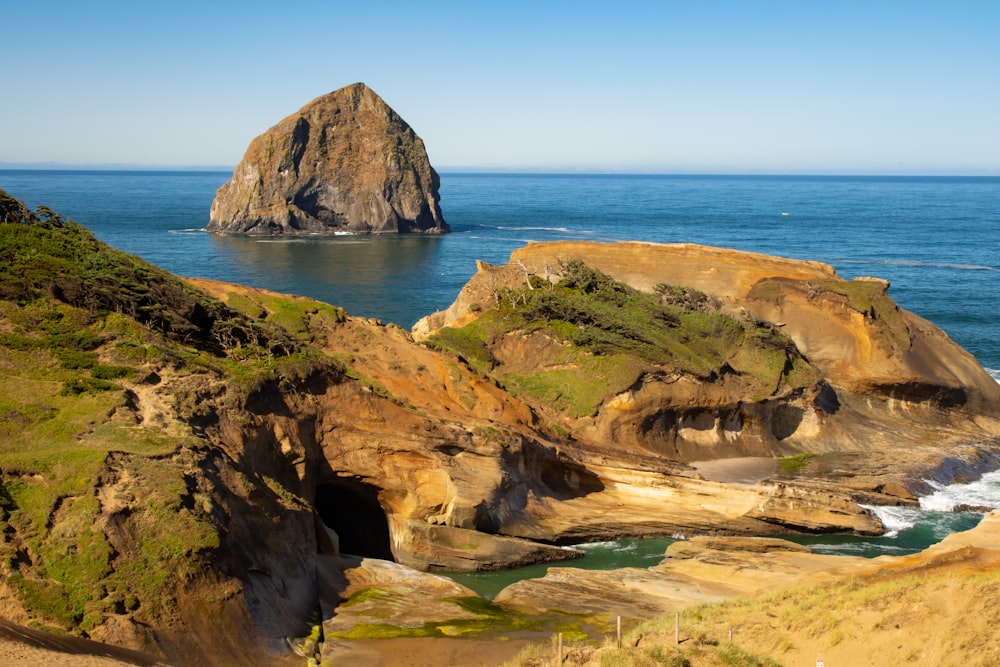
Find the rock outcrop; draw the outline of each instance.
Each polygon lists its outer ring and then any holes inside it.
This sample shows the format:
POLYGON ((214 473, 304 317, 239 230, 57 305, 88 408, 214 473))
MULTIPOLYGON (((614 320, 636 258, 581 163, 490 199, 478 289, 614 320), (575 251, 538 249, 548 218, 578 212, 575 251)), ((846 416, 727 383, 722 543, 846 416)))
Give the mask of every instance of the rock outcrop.
MULTIPOLYGON (((657 452, 684 463, 734 457, 812 455, 841 455, 883 457, 874 453, 904 447, 911 462, 922 459, 927 441, 948 441, 953 428, 965 429, 971 439, 993 438, 1000 409, 1000 387, 967 352, 927 321, 898 307, 889 296, 887 282, 866 277, 845 282, 828 265, 685 244, 555 242, 531 244, 514 251, 507 266, 482 265, 449 308, 415 324, 413 336, 434 341, 464 340, 466 357, 478 349, 483 371, 511 387, 531 376, 532 386, 557 385, 561 377, 591 378, 596 358, 608 380, 592 401, 574 411, 521 391, 520 396, 561 423, 579 439, 624 452, 657 452), (662 303, 678 298, 703 300, 685 310, 701 320, 728 315, 743 326, 742 340, 758 339, 761 344, 750 350, 733 345, 702 367, 636 361, 634 355, 598 351, 599 356, 571 355, 559 335, 567 330, 538 326, 501 330, 491 323, 498 307, 510 310, 512 293, 526 302, 563 279, 564 268, 578 260, 643 294, 659 294, 662 303), (450 331, 481 331, 480 349, 450 331)), ((572 384, 561 391, 561 405, 571 406, 572 384)), ((554 307, 529 307, 548 318, 554 307)), ((720 319, 715 332, 738 326, 720 319)), ((569 331, 583 331, 592 324, 582 320, 569 331)), ((706 342, 698 351, 703 357, 713 347, 706 342)))
POLYGON ((869 581, 883 581, 892 577, 931 571, 951 576, 1000 571, 1000 551, 994 540, 1000 531, 1000 514, 995 512, 987 515, 977 528, 948 536, 941 542, 915 554, 874 558, 814 553, 807 547, 780 539, 723 537, 716 538, 700 537, 670 544, 661 563, 648 568, 624 568, 607 571, 589 571, 568 567, 552 567, 544 577, 520 581, 505 588, 494 598, 497 603, 538 613, 548 610, 585 614, 621 615, 627 618, 645 618, 707 602, 749 597, 805 585, 814 587, 854 578, 869 581))
POLYGON ((252 141, 232 177, 218 191, 210 212, 209 231, 258 235, 299 234, 449 232, 439 206, 439 178, 430 163, 423 143, 410 126, 366 85, 357 83, 317 98, 252 141))
MULTIPOLYGON (((0 396, 0 517, 6 522, 0 560, 0 601, 8 618, 152 653, 179 664, 261 663, 312 632, 318 608, 330 633, 349 633, 338 610, 346 595, 370 616, 378 612, 364 586, 401 598, 390 582, 410 578, 404 566, 473 571, 575 556, 558 545, 624 536, 882 531, 878 519, 858 503, 911 503, 924 476, 943 482, 1000 466, 995 439, 1000 390, 970 357, 931 325, 896 308, 879 281, 844 282, 825 266, 713 249, 636 244, 562 244, 529 246, 515 254, 509 267, 482 267, 450 310, 421 324, 428 345, 417 344, 408 332, 315 301, 206 280, 184 281, 97 242, 86 230, 43 211, 30 215, 0 196, 0 396), (702 462, 744 456, 737 469, 702 462), (346 554, 395 564, 360 566, 346 554)), ((465 604, 466 591, 416 577, 406 586, 454 600, 434 611, 447 621, 465 604)), ((497 612, 476 602, 470 616, 495 620, 497 612)))

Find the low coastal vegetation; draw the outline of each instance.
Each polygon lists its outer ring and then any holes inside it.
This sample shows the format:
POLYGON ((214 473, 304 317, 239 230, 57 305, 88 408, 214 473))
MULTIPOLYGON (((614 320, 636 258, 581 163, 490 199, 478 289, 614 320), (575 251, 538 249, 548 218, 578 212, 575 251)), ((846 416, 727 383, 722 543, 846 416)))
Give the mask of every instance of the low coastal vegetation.
POLYGON ((787 389, 800 389, 815 382, 818 375, 798 351, 792 341, 773 326, 750 317, 725 312, 718 300, 687 287, 659 284, 653 294, 637 291, 574 259, 561 268, 556 280, 530 274, 523 285, 498 294, 494 308, 480 312, 477 319, 461 328, 445 327, 428 339, 427 345, 457 354, 481 374, 492 377, 513 393, 548 404, 574 418, 593 414, 605 398, 631 387, 644 372, 662 368, 711 382, 728 375, 749 386, 760 401, 787 389), (504 337, 516 332, 519 339, 535 340, 530 369, 503 362, 504 337))
MULTIPOLYGON (((627 624, 620 649, 612 633, 603 644, 565 641, 563 664, 572 667, 643 667, 662 664, 689 667, 775 667, 808 664, 825 657, 826 664, 903 664, 978 665, 995 664, 996 650, 992 637, 1000 601, 1000 576, 995 572, 966 571, 943 563, 933 570, 867 579, 851 578, 825 585, 799 587, 759 597, 698 605, 643 622, 627 624)), ((530 646, 504 667, 540 667, 551 664, 558 649, 555 641, 530 646)))
POLYGON ((295 324, 301 317, 344 317, 336 308, 274 302, 270 315, 248 314, 205 295, 175 276, 99 242, 84 228, 43 207, 32 212, 0 190, 0 514, 6 526, 4 543, 0 544, 0 570, 9 589, 41 628, 86 634, 109 617, 123 614, 149 623, 172 613, 172 588, 198 575, 221 544, 217 510, 206 490, 197 488, 196 471, 213 454, 213 446, 197 433, 214 418, 216 399, 235 412, 262 387, 296 383, 318 372, 336 380, 343 372, 342 365, 313 351, 305 327, 295 324), (158 385, 185 375, 168 394, 157 395, 158 385))
POLYGON ((816 456, 808 453, 797 454, 778 458, 777 460, 779 469, 784 473, 793 474, 801 471, 808 466, 809 462, 816 456))

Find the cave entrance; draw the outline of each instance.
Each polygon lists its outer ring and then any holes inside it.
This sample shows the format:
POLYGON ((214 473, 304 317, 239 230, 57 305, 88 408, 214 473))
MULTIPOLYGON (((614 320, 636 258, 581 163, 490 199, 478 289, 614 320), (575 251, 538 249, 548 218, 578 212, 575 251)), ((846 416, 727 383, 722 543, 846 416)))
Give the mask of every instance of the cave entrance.
POLYGON ((393 561, 387 516, 378 501, 378 488, 353 479, 341 479, 318 485, 314 505, 319 516, 325 525, 337 533, 341 553, 393 561))

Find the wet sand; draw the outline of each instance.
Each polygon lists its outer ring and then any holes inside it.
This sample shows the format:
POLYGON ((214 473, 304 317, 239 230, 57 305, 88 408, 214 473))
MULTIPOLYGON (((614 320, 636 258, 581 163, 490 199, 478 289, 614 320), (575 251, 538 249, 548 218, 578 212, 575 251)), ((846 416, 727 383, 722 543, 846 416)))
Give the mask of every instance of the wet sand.
POLYGON ((777 460, 767 457, 739 457, 741 458, 720 459, 705 461, 693 462, 689 464, 704 480, 734 484, 757 484, 773 475, 777 469, 777 460))
POLYGON ((518 654, 529 642, 525 640, 491 640, 417 638, 413 639, 394 639, 336 642, 333 662, 354 667, 496 667, 518 654))
POLYGON ((125 665, 152 667, 163 664, 152 656, 75 637, 58 636, 11 623, 0 618, 0 665, 7 667, 36 666, 41 665, 62 667, 119 667, 125 665))

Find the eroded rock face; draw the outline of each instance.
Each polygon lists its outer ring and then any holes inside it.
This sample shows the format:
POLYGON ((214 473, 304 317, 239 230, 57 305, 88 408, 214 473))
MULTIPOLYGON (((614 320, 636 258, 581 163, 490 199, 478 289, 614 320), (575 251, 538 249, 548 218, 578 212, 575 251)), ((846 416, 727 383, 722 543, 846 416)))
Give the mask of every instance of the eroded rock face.
POLYGON ((260 235, 297 234, 448 232, 439 207, 439 178, 429 162, 423 142, 406 122, 366 85, 357 83, 317 98, 252 141, 231 179, 219 189, 210 211, 209 231, 260 235))
MULTIPOLYGON (((970 355, 933 324, 898 307, 888 295, 888 282, 870 277, 846 281, 824 264, 686 244, 554 242, 531 244, 514 251, 507 266, 478 265, 478 271, 447 310, 426 317, 412 328, 415 338, 425 339, 446 327, 460 328, 490 313, 508 289, 523 289, 529 277, 544 284, 559 281, 561 267, 578 260, 641 292, 652 293, 660 283, 697 290, 717 301, 719 311, 747 321, 759 321, 786 336, 813 373, 811 380, 799 373, 799 382, 764 386, 735 359, 700 375, 650 363, 616 367, 623 378, 589 414, 573 415, 559 409, 552 415, 579 438, 626 453, 651 452, 685 462, 744 456, 783 456, 803 452, 819 455, 850 452, 869 457, 877 450, 905 447, 915 459, 927 440, 947 440, 951 429, 965 430, 971 439, 993 437, 1000 404, 1000 387, 970 355)), ((499 379, 570 372, 563 343, 546 331, 511 332, 488 338, 490 373, 499 379)))
MULTIPOLYGON (((78 445, 110 448, 92 466, 97 478, 41 515, 49 554, 35 549, 37 530, 11 502, 0 503, 17 556, 4 562, 43 587, 53 581, 45 563, 90 563, 99 552, 109 559, 93 590, 107 589, 107 599, 87 611, 88 635, 154 653, 179 664, 262 663, 288 649, 286 639, 310 636, 315 610, 336 623, 346 595, 374 618, 382 609, 363 590, 379 589, 404 603, 415 597, 389 590, 396 582, 446 598, 467 593, 404 568, 482 570, 573 555, 557 545, 623 536, 829 532, 878 533, 882 524, 858 503, 912 503, 921 478, 967 481, 985 468, 998 468, 998 388, 968 355, 928 324, 896 309, 880 282, 845 283, 825 266, 713 249, 638 244, 552 244, 523 248, 508 267, 481 267, 450 311, 433 319, 438 327, 482 318, 506 288, 523 284, 531 271, 545 282, 565 260, 578 258, 639 289, 685 282, 713 296, 728 313, 747 311, 789 332, 787 340, 756 324, 738 331, 779 341, 784 352, 774 357, 798 368, 798 378, 747 359, 713 358, 714 367, 691 370, 636 357, 622 361, 575 347, 557 330, 510 330, 467 349, 468 358, 419 344, 401 328, 347 315, 335 306, 201 279, 172 290, 216 313, 202 338, 186 335, 188 315, 122 324, 126 306, 100 327, 100 360, 129 366, 78 445), (621 387, 590 396, 590 412, 559 403, 574 387, 581 366, 621 374, 621 387), (133 583, 157 543, 174 577, 165 584, 133 583), (92 524, 96 549, 74 562, 60 540, 81 535, 92 524), (526 391, 521 379, 551 372, 563 380, 552 394, 526 391), (705 460, 744 457, 738 466, 704 465, 705 460), (474 370, 470 361, 477 352, 494 366, 474 370), (775 458, 795 454, 791 471, 775 458)), ((598 611, 602 599, 647 614, 665 607, 643 588, 674 589, 645 570, 637 587, 622 573, 585 577, 601 585, 593 593, 575 585, 583 610, 598 611)), ((718 545, 693 541, 676 561, 720 560, 718 545)), ((32 319, 5 304, 0 330, 18 333, 32 319)), ((760 542, 758 560, 809 558, 760 542)), ((29 600, 14 621, 45 620, 46 609, 29 600)), ((9 618, 24 598, 4 583, 0 595, 9 618)), ((454 601, 426 613, 455 619, 454 601)), ((30 337, 7 334, 5 341, 27 347, 30 337)), ((6 490, 24 488, 25 476, 17 473, 6 490)), ((702 318, 733 327, 713 309, 702 318)), ((585 578, 568 570, 562 589, 585 578)), ((717 595, 725 597, 731 572, 726 569, 717 595)), ((42 490, 50 483, 39 473, 30 482, 42 490)), ((63 626, 83 629, 83 614, 63 626)), ((539 600, 530 591, 523 596, 528 607, 539 600)), ((40 348, 17 349, 25 359, 40 348)), ((767 584, 755 574, 747 585, 767 584)))
POLYGON ((667 548, 664 560, 650 568, 625 568, 607 571, 586 571, 568 567, 551 568, 543 578, 523 580, 506 587, 494 599, 499 604, 539 612, 554 609, 576 613, 619 615, 626 617, 642 617, 680 610, 695 604, 747 597, 802 585, 817 586, 847 579, 882 580, 923 571, 958 574, 996 570, 1000 561, 1000 553, 995 541, 1000 523, 1000 516, 994 511, 972 530, 947 536, 942 542, 916 554, 904 556, 885 556, 875 559, 853 556, 818 554, 803 546, 780 539, 723 537, 719 538, 700 537, 672 544, 667 548))

